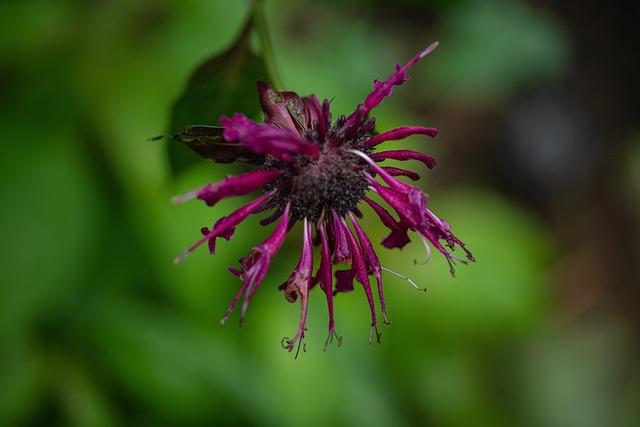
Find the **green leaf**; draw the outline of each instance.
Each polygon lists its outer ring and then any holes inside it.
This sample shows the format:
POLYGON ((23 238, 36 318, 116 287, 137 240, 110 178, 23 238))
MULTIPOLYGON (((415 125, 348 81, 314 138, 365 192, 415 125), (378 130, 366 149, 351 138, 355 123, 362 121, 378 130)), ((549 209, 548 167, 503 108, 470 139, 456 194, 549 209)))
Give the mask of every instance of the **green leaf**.
POLYGON ((153 140, 167 137, 182 143, 200 156, 218 163, 231 163, 239 159, 242 159, 248 162, 255 162, 260 163, 265 157, 257 154, 241 145, 237 142, 228 142, 224 140, 223 135, 224 128, 217 126, 194 125, 188 126, 180 133, 169 136, 162 136, 154 138, 153 140))
MULTIPOLYGON (((184 129, 183 135, 188 132, 187 127, 193 125, 216 125, 221 115, 229 115, 235 112, 242 112, 250 116, 259 113, 259 105, 256 84, 256 80, 270 81, 264 60, 253 51, 250 44, 251 34, 255 26, 255 9, 243 30, 233 45, 226 51, 204 62, 192 75, 183 94, 173 106, 170 130, 172 134, 184 129)), ((223 147, 217 145, 221 140, 219 131, 217 136, 213 134, 198 138, 178 139, 197 153, 215 161, 229 162, 242 155, 224 153, 223 147), (202 155, 203 142, 207 148, 206 155, 202 155), (208 149, 215 145, 213 151, 208 149)), ((174 173, 180 172, 199 160, 193 153, 176 144, 168 144, 170 163, 174 173)))

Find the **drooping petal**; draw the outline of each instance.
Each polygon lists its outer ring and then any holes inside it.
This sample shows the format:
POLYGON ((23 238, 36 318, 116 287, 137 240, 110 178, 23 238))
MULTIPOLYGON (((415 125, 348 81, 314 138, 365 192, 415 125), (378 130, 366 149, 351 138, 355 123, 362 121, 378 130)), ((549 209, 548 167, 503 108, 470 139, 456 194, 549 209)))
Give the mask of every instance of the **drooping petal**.
MULTIPOLYGON (((300 321, 296 335, 291 339, 285 338, 282 342, 284 347, 290 351, 294 348, 297 342, 303 340, 306 329, 306 323, 308 307, 308 295, 313 267, 312 225, 308 223, 306 218, 303 224, 303 229, 304 237, 301 257, 298 264, 290 276, 286 284, 285 296, 295 293, 300 297, 301 311, 300 321)), ((291 301, 289 297, 286 298, 291 301)))
POLYGON ((382 282, 382 268, 378 257, 367 235, 358 223, 352 214, 348 213, 359 241, 362 252, 362 256, 369 274, 373 274, 376 279, 379 298, 381 306, 381 311, 383 315, 383 320, 385 324, 389 324, 386 314, 386 307, 383 293, 382 282))
MULTIPOLYGON (((372 322, 371 325, 372 330, 376 328, 376 340, 380 343, 380 336, 377 332, 377 322, 374 301, 366 265, 361 249, 357 243, 353 234, 348 227, 343 217, 341 220, 341 224, 344 228, 351 248, 352 258, 351 270, 356 280, 363 286, 370 310, 372 322)), ((370 336, 370 343, 371 341, 371 334, 370 336)))
POLYGON ((343 229, 340 224, 340 220, 338 216, 334 211, 333 214, 333 221, 330 223, 332 227, 329 229, 333 231, 332 235, 334 247, 334 251, 333 264, 351 264, 351 253, 349 243, 343 229))
POLYGON ((396 212, 400 218, 400 222, 406 224, 409 229, 416 232, 425 237, 432 243, 434 247, 450 260, 453 259, 465 263, 469 260, 474 261, 473 257, 460 241, 460 245, 467 254, 467 260, 461 259, 455 256, 442 245, 439 240, 445 240, 450 246, 459 241, 448 229, 448 225, 436 217, 427 207, 427 203, 428 197, 418 187, 410 186, 409 190, 404 194, 399 193, 390 188, 385 187, 379 183, 372 177, 370 177, 370 183, 376 191, 396 212))
POLYGON ((329 336, 325 345, 325 349, 328 342, 335 334, 333 303, 333 294, 332 287, 333 283, 332 274, 332 264, 329 244, 324 225, 320 221, 317 226, 321 239, 321 261, 316 276, 319 280, 320 286, 326 296, 329 316, 329 336))
POLYGON ((240 325, 243 322, 248 305, 264 278, 270 266, 271 259, 276 254, 283 242, 287 231, 288 219, 290 207, 288 203, 284 212, 283 217, 272 235, 259 245, 253 248, 250 252, 248 256, 239 260, 241 267, 240 272, 229 270, 243 280, 243 284, 221 321, 222 324, 226 323, 229 315, 239 300, 240 296, 244 294, 243 304, 240 317, 240 325))
POLYGON ((209 241, 209 249, 211 254, 215 254, 215 238, 222 237, 228 240, 234 235, 235 227, 243 221, 263 202, 273 195, 272 191, 246 204, 228 216, 220 218, 214 225, 210 232, 205 226, 201 231, 205 236, 182 253, 179 257, 174 260, 174 263, 177 264, 184 260, 189 254, 206 241, 209 241))
MULTIPOLYGON (((405 223, 409 229, 416 231, 431 241, 434 246, 449 259, 457 259, 463 262, 465 261, 454 256, 443 247, 439 242, 439 235, 445 235, 441 230, 443 226, 438 218, 428 210, 426 206, 428 197, 417 187, 408 184, 402 183, 390 175, 380 167, 367 155, 357 150, 351 151, 367 161, 375 172, 390 186, 390 188, 384 187, 373 178, 369 174, 365 173, 371 185, 375 190, 399 215, 401 222, 405 223), (430 228, 428 221, 432 221, 433 225, 438 229, 438 233, 434 233, 430 228)), ((469 260, 473 259, 472 255, 465 249, 469 260)), ((452 237, 445 240, 448 242, 455 242, 452 237)))
POLYGON ((336 278, 334 294, 335 295, 339 293, 345 293, 350 292, 354 290, 354 283, 353 285, 354 277, 354 273, 350 270, 339 270, 335 272, 335 278, 336 278))
POLYGON ((367 147, 373 147, 385 141, 400 140, 412 135, 421 134, 427 135, 431 137, 436 137, 438 134, 438 130, 434 128, 416 127, 401 127, 385 132, 381 133, 362 143, 362 146, 367 147))
POLYGON ((406 197, 390 188, 384 186, 371 177, 370 182, 371 185, 382 199, 394 209, 400 218, 400 222, 405 224, 413 231, 415 231, 416 224, 420 224, 421 220, 416 216, 412 207, 408 202, 406 197))

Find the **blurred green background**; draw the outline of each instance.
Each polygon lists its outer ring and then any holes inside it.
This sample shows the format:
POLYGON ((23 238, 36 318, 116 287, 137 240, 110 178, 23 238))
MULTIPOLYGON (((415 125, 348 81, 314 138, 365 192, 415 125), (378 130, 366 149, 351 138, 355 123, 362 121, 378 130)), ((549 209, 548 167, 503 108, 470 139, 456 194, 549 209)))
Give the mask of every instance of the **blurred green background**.
MULTIPOLYGON (((232 42, 247 16, 248 2, 232 0, 144 0, 80 1, 10 0, 0 3, 0 426, 6 426, 264 426, 640 426, 639 304, 640 170, 639 86, 634 62, 640 39, 639 8, 633 1, 454 0, 268 0, 265 6, 280 68, 288 89, 333 100, 333 115, 350 112, 371 90, 373 78, 386 79, 394 62, 403 62, 436 39, 442 46, 410 71, 412 79, 375 111, 380 130, 409 124, 439 127, 441 133, 436 142, 419 138, 408 140, 440 161, 435 171, 420 170, 432 211, 449 221, 479 261, 450 278, 445 260, 435 256, 427 266, 413 265, 425 255, 419 243, 398 251, 379 250, 383 264, 429 287, 425 295, 391 274, 385 277, 388 314, 393 325, 382 327, 382 345, 368 345, 368 310, 362 290, 336 297, 336 323, 344 344, 323 350, 327 318, 324 297, 317 288, 312 292, 306 351, 296 359, 280 347, 281 337, 295 334, 300 306, 288 304, 277 289, 298 260, 301 242, 296 232, 287 240, 250 307, 244 327, 238 330, 236 312, 227 326, 217 324, 241 283, 224 270, 269 234, 252 220, 240 226, 231 242, 221 242, 215 257, 202 248, 176 267, 171 260, 198 238, 200 230, 237 206, 237 199, 209 208, 196 202, 173 206, 169 198, 242 169, 205 162, 175 177, 170 174, 165 143, 146 140, 167 131, 171 107, 197 65, 232 42)), ((364 219, 375 243, 386 234, 373 218, 364 219)))

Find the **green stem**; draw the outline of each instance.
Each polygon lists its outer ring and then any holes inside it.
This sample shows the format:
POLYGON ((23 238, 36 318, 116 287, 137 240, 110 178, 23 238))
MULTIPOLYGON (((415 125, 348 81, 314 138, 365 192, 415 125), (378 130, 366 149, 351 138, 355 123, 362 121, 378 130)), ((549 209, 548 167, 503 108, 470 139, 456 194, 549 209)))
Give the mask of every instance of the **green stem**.
POLYGON ((280 92, 285 90, 285 88, 276 65, 275 55, 267 27, 262 0, 255 0, 254 5, 254 16, 256 28, 262 47, 263 55, 266 67, 274 90, 280 92))

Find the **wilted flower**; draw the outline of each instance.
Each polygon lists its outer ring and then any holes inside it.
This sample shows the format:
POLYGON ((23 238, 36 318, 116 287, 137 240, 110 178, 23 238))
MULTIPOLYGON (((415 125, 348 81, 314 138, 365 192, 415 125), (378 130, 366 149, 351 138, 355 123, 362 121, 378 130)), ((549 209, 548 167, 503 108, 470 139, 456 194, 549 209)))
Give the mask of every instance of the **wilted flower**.
POLYGON ((240 269, 228 269, 244 282, 220 323, 224 323, 242 297, 240 321, 244 319, 247 307, 268 272, 271 260, 282 244, 287 233, 298 221, 302 222, 303 240, 300 260, 288 279, 280 288, 288 302, 301 301, 301 318, 295 337, 283 339, 283 346, 290 350, 304 341, 309 290, 318 283, 326 297, 329 314, 329 340, 334 337, 333 297, 338 293, 353 290, 354 279, 363 286, 371 312, 370 343, 375 331, 378 342, 377 317, 370 275, 374 278, 384 324, 388 323, 383 295, 382 270, 411 280, 382 266, 366 233, 357 222, 363 216, 358 206, 363 201, 370 206, 391 233, 381 242, 386 248, 402 248, 410 241, 408 230, 416 233, 429 251, 429 243, 445 256, 453 269, 453 260, 465 262, 474 260, 471 254, 451 232, 448 223, 438 218, 427 207, 428 197, 417 187, 396 179, 400 175, 416 181, 419 174, 401 168, 379 165, 385 160, 418 160, 431 169, 437 164, 432 157, 412 150, 375 151, 377 146, 386 141, 403 139, 411 135, 421 134, 436 137, 437 129, 422 127, 402 127, 378 134, 374 132, 375 118, 368 118, 370 112, 399 85, 408 80, 404 72, 437 47, 435 42, 402 67, 396 64, 396 72, 383 82, 375 81, 373 90, 351 115, 331 120, 329 99, 320 103, 315 95, 302 98, 293 92, 277 92, 265 83, 258 82, 259 99, 264 113, 264 124, 259 124, 240 114, 221 118, 222 134, 228 150, 236 150, 230 160, 241 157, 258 166, 245 174, 202 187, 177 198, 177 203, 196 197, 211 206, 223 199, 259 191, 263 194, 215 223, 211 229, 202 228, 203 238, 177 258, 177 263, 206 241, 211 254, 215 253, 216 238, 231 239, 237 226, 251 214, 270 211, 270 215, 260 220, 262 226, 278 221, 275 231, 268 239, 253 248, 245 258, 240 259, 240 269), (397 215, 397 220, 382 206, 370 198, 371 193, 389 205, 397 215), (314 275, 313 244, 320 245, 318 268, 314 275), (457 244, 466 252, 466 260, 451 254, 457 244), (334 282, 334 265, 343 265, 347 268, 335 271, 334 282))

